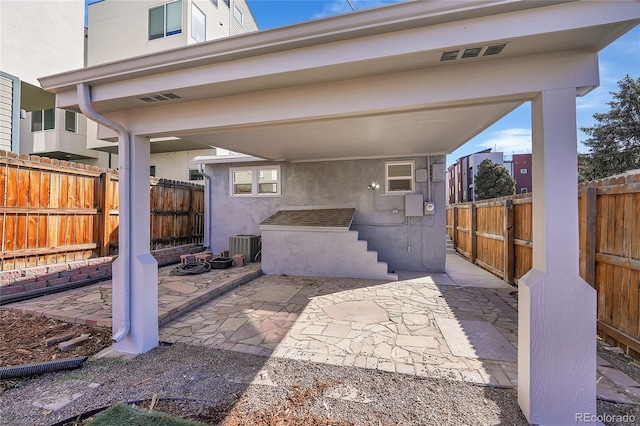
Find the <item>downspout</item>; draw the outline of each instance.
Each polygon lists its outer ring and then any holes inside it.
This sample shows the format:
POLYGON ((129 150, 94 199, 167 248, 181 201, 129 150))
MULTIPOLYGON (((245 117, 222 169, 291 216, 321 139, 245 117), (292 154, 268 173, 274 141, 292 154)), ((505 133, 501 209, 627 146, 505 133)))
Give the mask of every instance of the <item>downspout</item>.
MULTIPOLYGON (((119 147, 118 151, 120 167, 119 168, 119 183, 126 193, 125 202, 127 209, 131 209, 130 190, 130 141, 128 131, 120 124, 96 112, 93 108, 91 102, 91 95, 89 86, 85 83, 77 83, 78 102, 81 112, 87 117, 115 131, 118 135, 119 147)), ((119 253, 125 260, 124 265, 123 302, 123 324, 112 337, 112 340, 115 344, 121 341, 130 333, 131 311, 130 290, 131 284, 130 280, 131 270, 131 265, 130 261, 131 257, 131 214, 126 214, 120 215, 119 230, 119 235, 125 236, 125 238, 120 238, 119 253)))
POLYGON ((198 170, 199 174, 206 180, 205 184, 204 215, 204 226, 205 230, 204 241, 204 248, 206 249, 210 248, 211 219, 211 176, 206 173, 204 164, 198 164, 198 170))

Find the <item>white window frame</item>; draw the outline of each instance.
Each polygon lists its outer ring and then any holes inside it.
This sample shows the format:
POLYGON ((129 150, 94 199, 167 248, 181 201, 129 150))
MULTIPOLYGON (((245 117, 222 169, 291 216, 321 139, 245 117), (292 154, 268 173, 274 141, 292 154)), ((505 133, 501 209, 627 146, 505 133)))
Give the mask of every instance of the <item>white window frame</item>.
POLYGON ((520 192, 521 194, 524 193, 528 193, 528 188, 523 187, 520 192))
POLYGON ((243 24, 243 15, 242 11, 238 8, 238 6, 234 4, 234 8, 233 13, 235 19, 241 24, 243 24))
POLYGON ((32 111, 31 115, 31 119, 30 128, 31 132, 34 133, 45 131, 54 130, 56 129, 57 110, 54 108, 48 108, 50 109, 38 110, 32 111), (54 111, 53 112, 53 121, 50 123, 53 127, 46 127, 45 113, 50 110, 54 111), (34 121, 35 117, 35 114, 40 114, 41 119, 39 124, 39 128, 36 128, 34 121))
POLYGON ((393 161, 385 162, 385 194, 394 195, 410 194, 415 192, 415 161, 411 160, 406 160, 404 161, 393 161), (411 176, 390 177, 388 171, 389 173, 389 167, 395 165, 411 165, 411 176), (409 179, 410 183, 410 190, 391 190, 389 185, 390 181, 397 180, 406 180, 409 179))
POLYGON ((234 197, 277 197, 281 196, 281 170, 280 165, 273 165, 271 166, 234 167, 229 169, 229 196, 234 197), (234 190, 234 172, 238 171, 249 171, 252 173, 251 194, 236 194, 234 190), (274 181, 259 182, 259 172, 266 170, 277 170, 277 179, 274 181), (276 193, 259 193, 259 183, 276 183, 276 193))
POLYGON ((206 16, 204 12, 194 4, 192 4, 191 20, 191 37, 198 42, 202 42, 206 41, 206 27, 207 29, 206 20, 206 16), (194 22, 197 20, 193 19, 198 12, 203 18, 203 28, 204 32, 202 40, 198 40, 197 34, 194 34, 195 27, 194 22))
POLYGON ((155 6, 148 8, 147 15, 147 25, 148 41, 163 39, 170 36, 182 34, 184 27, 184 4, 182 0, 173 0, 160 5, 155 6), (172 31, 169 35, 167 32, 167 8, 169 4, 180 3, 180 29, 172 31), (153 38, 151 36, 150 29, 150 14, 151 10, 158 9, 163 7, 163 32, 162 36, 158 36, 153 38))
POLYGON ((64 129, 69 132, 72 133, 77 133, 78 129, 78 114, 73 111, 71 111, 65 110, 64 115, 64 129), (73 125, 73 130, 70 130, 67 126, 67 117, 72 115, 71 114, 73 115, 74 124, 73 125))

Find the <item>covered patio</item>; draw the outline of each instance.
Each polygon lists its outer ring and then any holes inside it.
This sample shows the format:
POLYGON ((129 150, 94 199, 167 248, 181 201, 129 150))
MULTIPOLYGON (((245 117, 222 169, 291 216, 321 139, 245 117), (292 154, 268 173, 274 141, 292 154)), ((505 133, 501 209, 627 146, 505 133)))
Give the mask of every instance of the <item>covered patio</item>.
MULTIPOLYGON (((115 349, 131 353, 143 353, 158 345, 157 306, 147 301, 157 299, 156 263, 149 254, 148 191, 149 137, 176 137, 289 164, 349 160, 382 159, 422 156, 429 157, 449 153, 523 103, 531 101, 533 130, 534 260, 531 272, 520 280, 518 328, 518 401, 531 424, 563 424, 576 422, 576 413, 595 413, 595 292, 578 276, 576 150, 576 96, 583 96, 599 84, 597 52, 640 22, 640 6, 637 2, 537 1, 482 2, 482 1, 410 2, 178 49, 42 78, 43 87, 56 93, 57 107, 79 110, 102 125, 100 137, 119 141, 121 204, 120 241, 123 248, 114 269, 113 321, 115 349), (155 94, 173 93, 171 102, 148 103, 145 99, 155 94)), ((444 236, 444 185, 436 188, 428 201, 436 201, 434 221, 421 244, 432 252, 431 267, 442 270, 445 249, 444 236)))

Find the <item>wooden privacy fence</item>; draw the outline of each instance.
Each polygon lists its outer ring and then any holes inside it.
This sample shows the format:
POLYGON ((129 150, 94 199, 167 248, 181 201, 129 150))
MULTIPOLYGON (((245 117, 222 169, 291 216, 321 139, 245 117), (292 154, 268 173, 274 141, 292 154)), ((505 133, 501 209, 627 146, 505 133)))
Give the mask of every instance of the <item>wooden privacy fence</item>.
MULTIPOLYGON (((636 358, 640 357, 640 173, 603 179, 580 184, 578 200, 579 216, 580 275, 598 291, 598 331, 600 335, 624 348, 636 358)), ((447 232, 458 252, 472 262, 515 284, 531 268, 534 243, 532 239, 532 202, 530 193, 479 202, 450 205, 447 209, 447 232)))
MULTIPOLYGON (((0 229, 1 235, 0 270, 11 270, 40 265, 59 263, 117 254, 118 234, 118 178, 117 171, 41 157, 0 151, 0 229)), ((204 232, 204 190, 201 185, 150 178, 151 223, 151 250, 192 243, 202 243, 204 232)))

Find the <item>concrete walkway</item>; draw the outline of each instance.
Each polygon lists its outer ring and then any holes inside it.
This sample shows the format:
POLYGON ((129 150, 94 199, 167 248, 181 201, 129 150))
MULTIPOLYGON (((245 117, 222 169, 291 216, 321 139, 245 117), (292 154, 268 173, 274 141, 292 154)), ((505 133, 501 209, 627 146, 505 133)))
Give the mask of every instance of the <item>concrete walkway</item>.
MULTIPOLYGON (((159 306, 160 340, 270 356, 381 370, 424 377, 434 377, 510 387, 517 385, 517 299, 515 288, 454 254, 448 254, 446 273, 423 273, 399 272, 399 281, 393 282, 355 279, 316 278, 260 274, 259 264, 189 276, 171 276, 170 267, 159 269, 159 306)), ((111 326, 111 282, 107 282, 1 307, 82 324, 111 326)), ((598 397, 631 404, 640 394, 640 385, 598 358, 598 397)))

